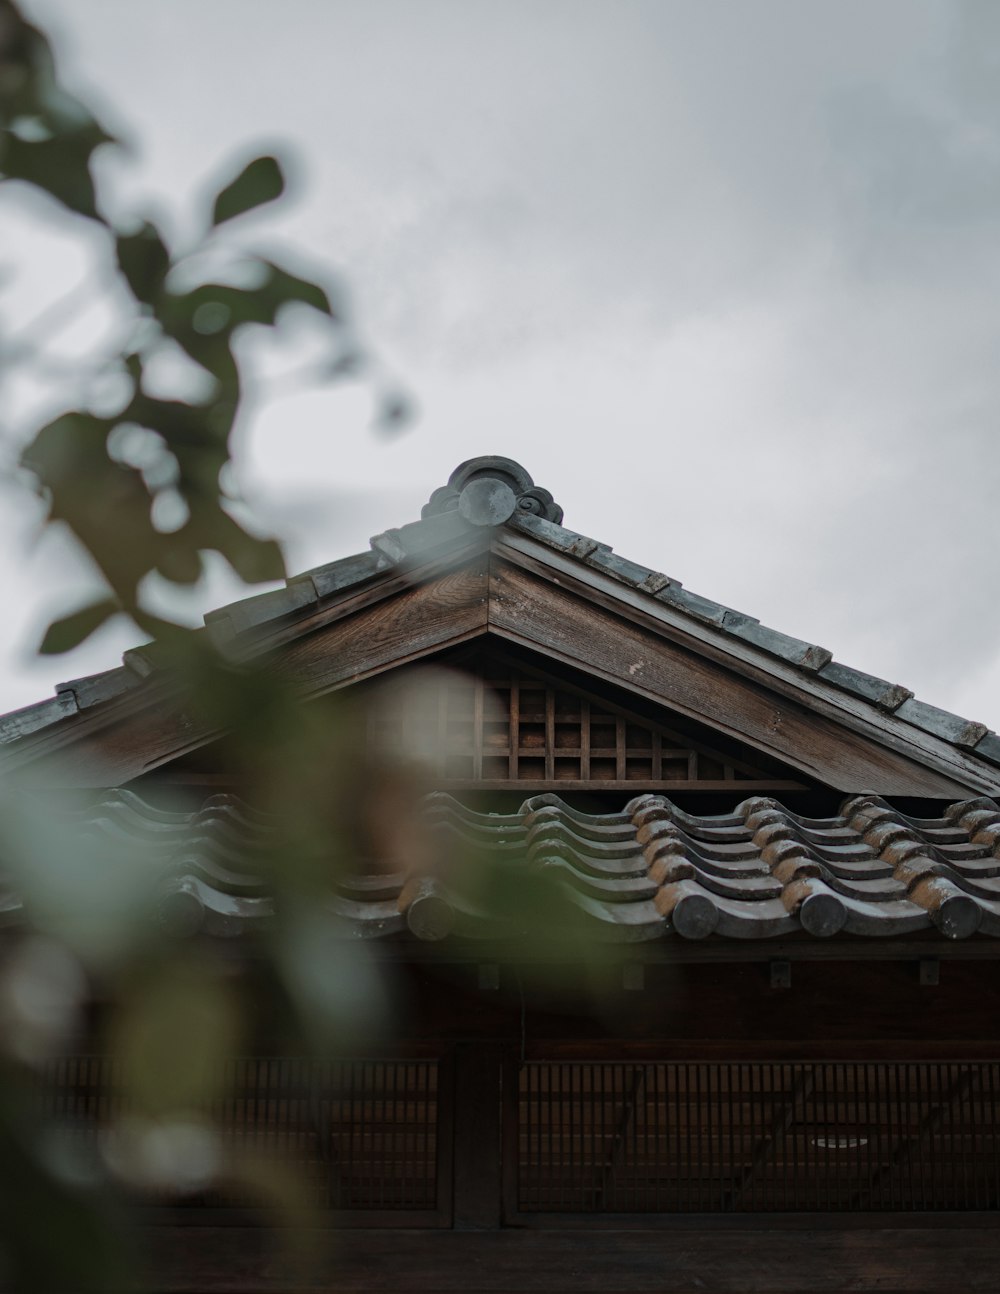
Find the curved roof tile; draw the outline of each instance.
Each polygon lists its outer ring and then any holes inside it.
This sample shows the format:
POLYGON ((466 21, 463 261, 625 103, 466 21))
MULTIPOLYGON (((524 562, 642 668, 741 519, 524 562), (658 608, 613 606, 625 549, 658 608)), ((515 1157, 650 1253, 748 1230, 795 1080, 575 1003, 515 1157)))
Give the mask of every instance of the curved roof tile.
MULTIPOLYGON (((409 930, 419 938, 517 936, 519 931, 490 911, 477 869, 500 867, 511 878, 545 875, 597 939, 608 940, 823 938, 839 933, 880 939, 927 930, 951 939, 1000 934, 1000 805, 983 797, 951 804, 939 818, 914 818, 876 796, 850 796, 835 817, 815 819, 795 815, 774 799, 753 796, 723 815, 691 815, 660 795, 637 796, 618 813, 588 815, 550 794, 529 798, 515 814, 479 814, 443 792, 424 800, 423 827, 439 838, 440 872, 415 874, 371 869, 331 880, 330 903, 351 936, 379 938, 409 930)), ((276 825, 231 795, 214 795, 193 813, 164 811, 127 790, 117 790, 61 813, 76 837, 135 851, 135 862, 155 884, 162 923, 174 934, 246 935, 274 916, 265 860, 276 839, 276 825)), ((0 904, 5 922, 25 919, 18 899, 7 891, 0 904)))

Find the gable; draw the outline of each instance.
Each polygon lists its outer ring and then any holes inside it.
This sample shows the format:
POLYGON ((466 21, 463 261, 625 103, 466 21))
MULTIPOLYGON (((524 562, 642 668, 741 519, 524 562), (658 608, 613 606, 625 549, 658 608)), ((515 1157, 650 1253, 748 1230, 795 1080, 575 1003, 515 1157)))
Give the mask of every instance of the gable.
MULTIPOLYGON (((986 728, 918 702, 906 690, 840 665, 823 649, 765 628, 754 619, 691 594, 667 576, 616 557, 607 546, 563 528, 560 510, 518 465, 490 457, 463 464, 433 497, 422 520, 374 538, 371 551, 292 578, 287 588, 245 600, 208 617, 208 631, 235 656, 265 656, 291 679, 304 699, 318 698, 473 643, 533 654, 553 678, 583 677, 583 690, 617 689, 614 723, 636 710, 652 723, 631 746, 629 736, 590 749, 591 773, 585 772, 583 718, 573 756, 543 744, 540 753, 469 751, 481 782, 501 781, 506 757, 508 782, 587 782, 598 772, 607 785, 684 781, 677 764, 657 767, 652 748, 658 722, 661 749, 694 752, 695 782, 740 781, 738 764, 759 773, 843 792, 944 800, 1000 790, 1000 740, 986 728), (680 721, 704 750, 737 748, 732 778, 707 776, 713 756, 683 743, 663 747, 680 721), (648 736, 651 756, 639 754, 648 736)), ((58 757, 64 777, 84 785, 120 785, 204 747, 219 735, 201 729, 174 699, 151 651, 127 653, 125 668, 60 686, 56 700, 6 718, 6 763, 31 779, 58 757)))

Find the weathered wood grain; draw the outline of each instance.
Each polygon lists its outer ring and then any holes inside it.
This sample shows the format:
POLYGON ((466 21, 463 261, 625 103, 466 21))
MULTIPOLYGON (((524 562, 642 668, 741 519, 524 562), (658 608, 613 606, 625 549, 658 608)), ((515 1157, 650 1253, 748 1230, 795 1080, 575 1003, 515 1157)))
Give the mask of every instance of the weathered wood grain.
POLYGON ((917 962, 796 962, 790 989, 770 988, 769 962, 717 964, 645 964, 645 990, 638 994, 622 990, 620 967, 625 949, 618 956, 587 966, 524 965, 519 971, 525 1002, 510 978, 496 994, 477 991, 474 966, 416 966, 407 975, 408 1035, 458 1041, 504 1041, 531 1049, 559 1042, 612 1049, 627 1042, 669 1049, 683 1043, 696 1045, 778 1044, 785 1049, 815 1045, 859 1047, 858 1057, 872 1055, 872 1048, 899 1044, 904 1049, 931 1039, 960 1059, 970 1046, 988 1045, 1000 1051, 1000 1040, 982 1022, 1000 1018, 1000 965, 996 962, 953 962, 944 966, 939 987, 921 987, 917 962))
MULTIPOLYGON (((873 789, 885 794, 957 799, 972 790, 997 791, 1000 778, 964 752, 868 706, 777 660, 762 666, 760 650, 705 627, 658 603, 621 586, 605 588, 609 578, 517 537, 504 535, 493 554, 473 549, 411 569, 396 570, 293 624, 283 624, 253 641, 253 652, 270 652, 309 696, 335 689, 482 634, 494 634, 629 690, 634 695, 684 714, 839 790, 873 789)), ((21 767, 35 763, 24 780, 87 786, 114 785, 162 765, 213 738, 183 714, 164 687, 153 680, 26 739, 7 757, 21 767)))
POLYGON ((586 669, 649 700, 656 701, 722 731, 832 787, 846 792, 870 789, 886 795, 943 796, 965 793, 961 784, 898 753, 837 724, 707 658, 685 649, 578 597, 528 571, 495 560, 490 578, 489 631, 580 669, 586 669))
POLYGON ((904 722, 849 693, 830 686, 823 678, 764 653, 735 636, 700 621, 524 536, 504 531, 496 539, 495 551, 499 559, 539 574, 548 584, 555 583, 597 607, 603 607, 652 629, 657 635, 744 673, 783 696, 802 701, 806 706, 904 754, 911 754, 919 761, 964 785, 995 796, 1000 790, 1000 771, 944 740, 904 722))
MULTIPOLYGON (((486 559, 481 557, 470 566, 446 572, 435 581, 409 588, 283 646, 274 666, 291 676, 305 698, 340 688, 405 662, 420 659, 446 646, 485 632, 487 619, 486 559)), ((23 784, 43 783, 86 787, 117 786, 193 750, 219 735, 197 723, 167 691, 153 688, 142 705, 128 695, 119 716, 110 722, 82 716, 57 742, 55 732, 35 752, 50 759, 43 764, 28 765, 18 773, 23 784)))
POLYGON ((407 590, 394 597, 286 645, 280 656, 281 668, 294 678, 306 695, 314 695, 352 683, 427 654, 486 630, 488 589, 486 561, 481 557, 471 566, 445 573, 434 581, 407 590))

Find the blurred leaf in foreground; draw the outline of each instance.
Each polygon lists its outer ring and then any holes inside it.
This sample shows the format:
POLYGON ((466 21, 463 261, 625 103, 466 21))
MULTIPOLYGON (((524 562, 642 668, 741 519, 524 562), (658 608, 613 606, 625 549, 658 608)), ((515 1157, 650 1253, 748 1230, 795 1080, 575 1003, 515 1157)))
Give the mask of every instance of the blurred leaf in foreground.
POLYGON ((246 165, 236 177, 219 192, 213 204, 212 223, 217 226, 243 213, 280 198, 286 187, 279 161, 272 156, 263 155, 255 158, 246 165))

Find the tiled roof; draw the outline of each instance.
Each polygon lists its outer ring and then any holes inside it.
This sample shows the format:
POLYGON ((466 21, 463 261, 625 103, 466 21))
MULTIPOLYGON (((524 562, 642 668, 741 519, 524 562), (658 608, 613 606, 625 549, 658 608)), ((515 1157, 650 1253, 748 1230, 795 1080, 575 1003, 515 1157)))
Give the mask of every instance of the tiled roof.
MULTIPOLYGON (((908 689, 836 662, 828 650, 761 625, 757 619, 688 591, 675 579, 616 555, 608 545, 563 527, 561 510, 548 491, 537 487, 523 467, 509 459, 489 456, 469 460, 454 471, 447 485, 434 492, 420 520, 373 537, 369 551, 326 564, 289 579, 284 588, 246 598, 206 615, 206 628, 219 642, 233 642, 293 622, 329 605, 348 592, 395 569, 403 569, 454 550, 487 533, 498 531, 522 537, 578 563, 582 572, 596 572, 719 634, 722 642, 757 649, 765 661, 769 658, 871 707, 872 714, 891 715, 912 730, 946 742, 995 768, 1000 767, 1000 737, 985 726, 915 699, 908 689)), ((0 718, 0 743, 10 742, 108 700, 137 685, 154 669, 154 655, 141 648, 125 654, 124 667, 58 685, 56 697, 0 718)))
MULTIPOLYGON (((641 795, 617 813, 594 815, 577 811, 552 794, 534 796, 511 815, 476 813, 442 792, 424 801, 422 830, 431 833, 436 849, 414 848, 414 857, 435 858, 434 872, 381 871, 375 858, 363 872, 337 880, 329 901, 352 937, 415 936, 420 939, 518 937, 517 917, 505 924, 483 904, 480 871, 496 866, 512 879, 551 878, 594 938, 615 944, 660 940, 820 938, 841 934, 879 938, 927 932, 955 939, 1000 934, 1000 806, 984 797, 952 804, 940 818, 913 819, 877 796, 851 796, 834 818, 809 819, 790 812, 774 799, 755 797, 741 802, 729 815, 695 816, 682 811, 663 796, 641 795)), ((127 790, 116 790, 68 816, 73 839, 135 852, 135 862, 156 879, 161 921, 175 935, 243 936, 273 918, 273 902, 259 866, 276 826, 230 795, 213 796, 194 814, 157 809, 127 790)), ((8 921, 21 920, 20 902, 10 893, 0 903, 8 921)))

